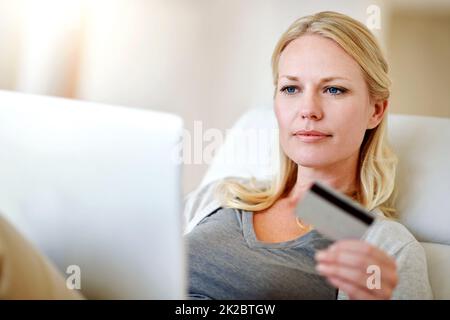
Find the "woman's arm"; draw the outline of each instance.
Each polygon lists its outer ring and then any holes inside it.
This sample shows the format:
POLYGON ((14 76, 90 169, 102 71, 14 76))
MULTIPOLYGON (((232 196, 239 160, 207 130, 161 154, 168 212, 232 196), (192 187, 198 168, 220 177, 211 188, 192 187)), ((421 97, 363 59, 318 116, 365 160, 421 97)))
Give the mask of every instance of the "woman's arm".
POLYGON ((393 299, 433 299, 433 294, 428 275, 428 272, 426 256, 424 249, 420 243, 414 240, 402 247, 395 255, 398 268, 399 283, 393 294, 393 299))

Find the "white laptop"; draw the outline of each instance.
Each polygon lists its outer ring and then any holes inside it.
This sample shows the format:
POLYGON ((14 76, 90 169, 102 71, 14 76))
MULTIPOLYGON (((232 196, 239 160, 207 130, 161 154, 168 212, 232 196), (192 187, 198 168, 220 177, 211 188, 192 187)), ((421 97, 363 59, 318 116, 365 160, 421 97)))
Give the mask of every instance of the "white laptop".
POLYGON ((171 114, 71 100, 0 91, 0 212, 43 251, 67 277, 75 270, 72 266, 79 267, 81 291, 87 298, 102 299, 184 299, 186 290, 185 262, 182 233, 181 173, 177 150, 182 132, 182 120, 171 114))

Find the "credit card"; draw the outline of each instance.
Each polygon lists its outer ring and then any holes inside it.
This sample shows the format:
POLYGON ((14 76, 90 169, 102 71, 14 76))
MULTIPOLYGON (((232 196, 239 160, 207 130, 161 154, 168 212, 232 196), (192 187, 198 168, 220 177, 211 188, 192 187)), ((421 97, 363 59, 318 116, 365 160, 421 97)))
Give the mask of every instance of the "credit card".
POLYGON ((311 225, 324 236, 331 240, 350 239, 359 239, 363 236, 374 221, 374 215, 368 211, 358 203, 345 195, 322 183, 314 182, 311 187, 305 194, 303 198, 299 203, 296 209, 296 214, 299 219, 311 225))

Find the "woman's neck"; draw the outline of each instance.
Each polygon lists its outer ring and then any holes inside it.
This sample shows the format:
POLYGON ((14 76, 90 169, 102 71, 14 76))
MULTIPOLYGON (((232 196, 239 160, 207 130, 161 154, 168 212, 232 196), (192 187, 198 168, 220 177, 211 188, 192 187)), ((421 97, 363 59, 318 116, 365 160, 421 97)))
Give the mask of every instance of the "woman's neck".
POLYGON ((358 191, 357 166, 357 162, 353 159, 347 159, 347 161, 343 161, 324 168, 313 168, 298 166, 297 177, 297 181, 293 189, 290 194, 290 197, 297 198, 302 196, 307 189, 311 186, 314 181, 318 181, 351 197, 355 195, 358 191))

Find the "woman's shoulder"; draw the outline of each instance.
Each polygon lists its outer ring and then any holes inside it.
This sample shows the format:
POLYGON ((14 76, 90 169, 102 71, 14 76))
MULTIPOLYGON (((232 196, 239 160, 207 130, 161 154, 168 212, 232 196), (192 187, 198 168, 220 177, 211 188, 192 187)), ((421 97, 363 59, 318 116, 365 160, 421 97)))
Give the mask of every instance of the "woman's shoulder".
POLYGON ((364 236, 364 240, 369 242, 384 250, 388 253, 394 255, 398 253, 402 249, 406 246, 413 243, 418 243, 418 242, 411 232, 402 224, 400 222, 390 219, 379 217, 375 221, 364 236))
POLYGON ((185 233, 190 232, 203 218, 222 207, 221 202, 217 199, 216 194, 217 188, 227 181, 233 180, 233 181, 244 184, 255 184, 259 186, 265 186, 269 184, 269 180, 249 178, 245 177, 235 177, 231 176, 219 179, 203 184, 187 195, 184 199, 184 207, 183 212, 184 219, 185 233))

